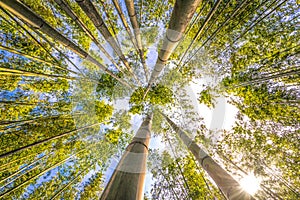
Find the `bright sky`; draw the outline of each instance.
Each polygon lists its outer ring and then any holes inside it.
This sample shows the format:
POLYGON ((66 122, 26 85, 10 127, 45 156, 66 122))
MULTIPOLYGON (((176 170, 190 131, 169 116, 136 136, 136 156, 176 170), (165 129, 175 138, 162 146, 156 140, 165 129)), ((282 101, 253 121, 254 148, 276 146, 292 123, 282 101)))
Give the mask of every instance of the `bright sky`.
POLYGON ((237 114, 238 110, 236 107, 228 103, 228 99, 224 97, 219 97, 216 99, 216 103, 215 108, 210 108, 203 104, 199 104, 196 98, 198 97, 197 93, 201 92, 203 89, 202 85, 204 80, 200 80, 196 82, 198 83, 192 83, 191 82, 190 87, 193 93, 193 95, 190 94, 191 98, 194 98, 194 101, 197 101, 197 105, 198 107, 197 109, 200 116, 204 118, 205 125, 210 129, 224 129, 228 130, 234 125, 235 119, 235 115, 237 114))

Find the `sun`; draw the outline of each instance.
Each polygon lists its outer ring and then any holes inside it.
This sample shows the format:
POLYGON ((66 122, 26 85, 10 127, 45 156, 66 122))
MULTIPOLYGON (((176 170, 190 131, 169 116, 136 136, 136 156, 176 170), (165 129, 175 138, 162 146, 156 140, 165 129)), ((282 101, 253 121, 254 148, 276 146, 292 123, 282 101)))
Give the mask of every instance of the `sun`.
POLYGON ((248 174, 248 175, 244 177, 239 181, 242 188, 247 192, 252 195, 254 195, 260 188, 260 184, 261 180, 259 180, 259 179, 255 177, 253 173, 252 173, 248 174))

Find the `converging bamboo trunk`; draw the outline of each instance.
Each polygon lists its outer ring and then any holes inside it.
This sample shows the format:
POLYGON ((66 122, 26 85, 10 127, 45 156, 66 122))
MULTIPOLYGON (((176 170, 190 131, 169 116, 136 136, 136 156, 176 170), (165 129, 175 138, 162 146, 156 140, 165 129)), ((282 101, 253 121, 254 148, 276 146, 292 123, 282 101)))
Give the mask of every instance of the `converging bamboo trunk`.
POLYGON ((162 47, 159 52, 157 60, 155 66, 148 83, 147 90, 145 91, 144 98, 150 89, 152 84, 154 83, 161 72, 164 68, 169 58, 177 46, 182 37, 196 10, 198 5, 200 4, 201 0, 176 0, 167 31, 163 41, 162 47))
POLYGON ((144 120, 132 141, 127 147, 122 157, 112 175, 109 182, 105 188, 100 199, 101 200, 142 200, 144 195, 144 191, 146 168, 146 163, 148 152, 148 148, 151 134, 150 133, 152 121, 152 113, 144 120))
POLYGON ((242 189, 239 183, 219 165, 203 150, 181 129, 170 119, 165 115, 161 113, 163 115, 170 125, 178 135, 183 142, 192 153, 204 169, 209 175, 224 194, 229 200, 252 200, 256 199, 242 189))
POLYGON ((88 61, 92 63, 124 85, 130 88, 131 87, 128 83, 121 79, 109 70, 102 64, 99 62, 84 50, 78 46, 59 32, 54 28, 47 23, 47 22, 25 5, 20 2, 16 0, 1 0, 0 2, 0 6, 2 7, 13 14, 19 18, 24 22, 28 24, 35 29, 40 31, 44 33, 54 40, 65 46, 79 56, 88 61))

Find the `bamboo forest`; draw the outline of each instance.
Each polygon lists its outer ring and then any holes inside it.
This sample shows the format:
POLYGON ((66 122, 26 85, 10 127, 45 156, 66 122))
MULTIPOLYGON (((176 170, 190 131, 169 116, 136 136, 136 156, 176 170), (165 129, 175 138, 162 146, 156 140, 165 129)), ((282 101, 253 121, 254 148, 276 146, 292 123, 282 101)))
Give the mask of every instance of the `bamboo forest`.
POLYGON ((296 0, 47 0, 0 0, 0 200, 11 200, 161 200, 300 200, 300 98, 300 1, 296 0))

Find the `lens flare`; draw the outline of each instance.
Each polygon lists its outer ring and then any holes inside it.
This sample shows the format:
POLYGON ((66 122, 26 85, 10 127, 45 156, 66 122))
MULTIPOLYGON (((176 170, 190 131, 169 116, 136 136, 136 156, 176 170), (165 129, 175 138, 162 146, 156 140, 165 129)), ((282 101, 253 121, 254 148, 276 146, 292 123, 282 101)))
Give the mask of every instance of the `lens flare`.
POLYGON ((244 177, 240 180, 240 184, 242 188, 250 194, 253 195, 260 189, 260 183, 261 181, 257 178, 253 175, 255 174, 248 174, 248 175, 244 177))

